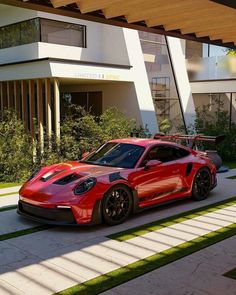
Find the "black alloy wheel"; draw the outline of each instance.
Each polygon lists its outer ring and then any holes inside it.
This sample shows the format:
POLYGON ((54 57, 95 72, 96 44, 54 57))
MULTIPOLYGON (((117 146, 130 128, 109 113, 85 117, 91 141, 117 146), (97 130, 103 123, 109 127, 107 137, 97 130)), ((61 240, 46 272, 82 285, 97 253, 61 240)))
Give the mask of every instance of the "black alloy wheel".
POLYGON ((110 225, 116 225, 121 223, 125 221, 125 220, 129 215, 132 209, 132 195, 129 189, 124 185, 117 185, 113 187, 105 194, 103 201, 103 205, 102 209, 103 213, 104 222, 110 225))
POLYGON ((192 190, 192 197, 196 200, 202 200, 206 199, 209 194, 211 190, 211 174, 208 168, 202 168, 200 169, 199 169, 194 178, 194 180, 192 190))

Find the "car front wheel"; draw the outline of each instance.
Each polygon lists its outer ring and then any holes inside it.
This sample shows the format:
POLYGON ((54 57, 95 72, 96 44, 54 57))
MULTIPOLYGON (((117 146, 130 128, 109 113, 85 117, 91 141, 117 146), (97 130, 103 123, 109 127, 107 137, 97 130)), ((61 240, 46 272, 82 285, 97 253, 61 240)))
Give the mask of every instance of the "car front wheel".
POLYGON ((116 225, 121 223, 124 222, 131 212, 132 208, 132 195, 129 189, 129 188, 124 185, 117 185, 113 187, 104 195, 102 210, 104 220, 106 224, 112 225, 116 225))

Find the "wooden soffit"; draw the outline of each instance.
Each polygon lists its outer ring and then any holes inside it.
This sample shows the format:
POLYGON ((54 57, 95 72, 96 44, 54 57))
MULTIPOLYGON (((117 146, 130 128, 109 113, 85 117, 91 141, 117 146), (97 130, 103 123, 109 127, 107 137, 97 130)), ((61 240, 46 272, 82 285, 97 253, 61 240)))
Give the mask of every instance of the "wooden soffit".
POLYGON ((231 48, 235 48, 236 44, 236 28, 235 24, 236 18, 236 1, 224 0, 215 1, 211 0, 75 0, 0 0, 1 4, 11 5, 36 10, 98 22, 108 24, 161 34, 207 43, 210 43, 231 48))

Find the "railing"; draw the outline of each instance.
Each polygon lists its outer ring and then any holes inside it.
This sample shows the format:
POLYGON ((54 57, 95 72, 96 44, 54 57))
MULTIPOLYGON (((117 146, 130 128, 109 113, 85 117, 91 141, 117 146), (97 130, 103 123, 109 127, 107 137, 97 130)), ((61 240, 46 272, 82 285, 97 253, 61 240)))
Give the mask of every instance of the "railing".
POLYGON ((186 60, 186 64, 188 72, 188 74, 190 82, 204 80, 205 81, 211 80, 234 79, 236 78, 236 56, 228 55, 226 56, 222 56, 202 58, 198 58, 186 60))

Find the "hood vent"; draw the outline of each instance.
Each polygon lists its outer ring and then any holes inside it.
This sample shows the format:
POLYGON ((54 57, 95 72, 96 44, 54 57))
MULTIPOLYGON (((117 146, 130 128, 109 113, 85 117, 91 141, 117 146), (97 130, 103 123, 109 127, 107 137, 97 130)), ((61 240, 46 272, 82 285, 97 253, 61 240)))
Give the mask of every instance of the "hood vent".
POLYGON ((78 175, 73 173, 74 174, 70 174, 54 182, 54 184, 63 185, 65 185, 76 180, 80 178, 78 175))
POLYGON ((43 175, 40 179, 42 181, 46 182, 47 181, 58 174, 64 171, 65 170, 59 170, 57 171, 51 172, 51 171, 43 175))

